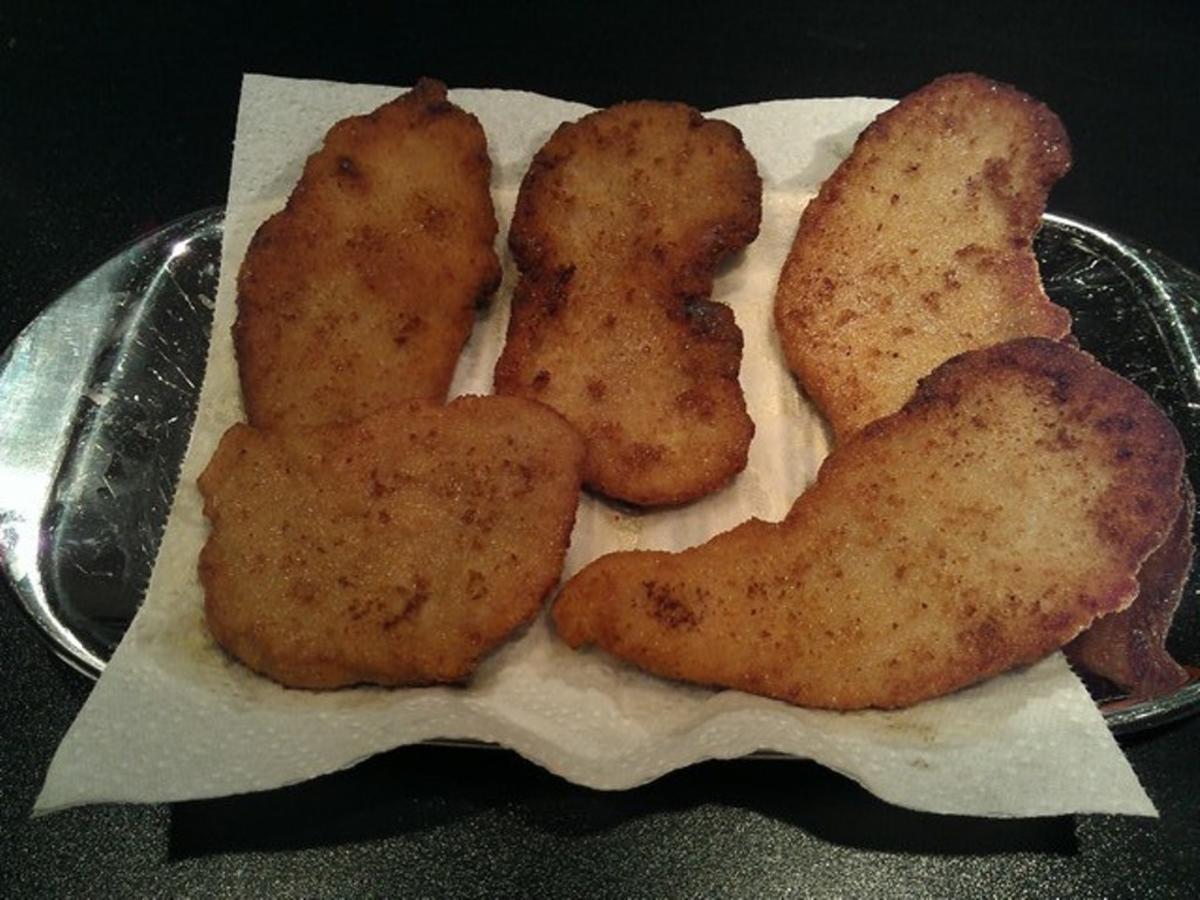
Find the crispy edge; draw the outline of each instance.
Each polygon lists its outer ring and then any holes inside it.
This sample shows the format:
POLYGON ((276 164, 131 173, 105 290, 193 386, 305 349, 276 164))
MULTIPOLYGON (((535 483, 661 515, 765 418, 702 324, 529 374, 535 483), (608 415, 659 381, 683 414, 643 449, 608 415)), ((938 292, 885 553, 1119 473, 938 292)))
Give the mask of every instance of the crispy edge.
POLYGON ((1063 648, 1068 660, 1079 670, 1106 679, 1135 699, 1146 699, 1164 695, 1177 689, 1189 680, 1189 674, 1173 658, 1166 647, 1166 640, 1189 577, 1194 555, 1192 531, 1195 512, 1195 496, 1190 483, 1185 476, 1180 490, 1184 499, 1172 529, 1160 547, 1146 560, 1138 574, 1138 594, 1132 604, 1124 610, 1104 616, 1063 648))

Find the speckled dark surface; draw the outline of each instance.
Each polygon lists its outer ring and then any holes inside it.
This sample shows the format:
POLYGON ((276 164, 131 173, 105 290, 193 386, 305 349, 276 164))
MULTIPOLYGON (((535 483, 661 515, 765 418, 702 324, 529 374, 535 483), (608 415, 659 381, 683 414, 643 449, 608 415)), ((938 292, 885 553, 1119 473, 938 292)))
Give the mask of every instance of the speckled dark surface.
MULTIPOLYGON (((735 15, 642 6, 590 16, 559 3, 542 12, 522 4, 456 12, 453 4, 398 4, 384 17, 347 4, 317 14, 286 5, 209 2, 125 8, 46 3, 0 6, 0 342, 6 343, 52 296, 128 240, 184 213, 223 201, 241 71, 403 84, 429 73, 456 85, 522 88, 596 104, 645 95, 684 100, 704 108, 788 96, 902 93, 947 70, 974 69, 1017 84, 1049 102, 1065 120, 1076 146, 1076 169, 1054 193, 1051 208, 1105 225, 1200 268, 1199 18, 1188 4, 1033 4, 987 9, 956 2, 923 7, 797 4, 734 8, 735 15)), ((889 807, 847 781, 808 763, 751 761, 704 764, 631 792, 609 795, 571 786, 504 752, 421 747, 394 751, 344 773, 269 794, 159 807, 90 807, 30 821, 27 814, 54 749, 91 685, 54 660, 6 597, 0 604, 0 896, 549 896, 705 897, 724 896, 1195 896, 1200 876, 1200 719, 1127 740, 1128 757, 1163 814, 1160 820, 1078 817, 1008 822, 921 815, 889 807)))

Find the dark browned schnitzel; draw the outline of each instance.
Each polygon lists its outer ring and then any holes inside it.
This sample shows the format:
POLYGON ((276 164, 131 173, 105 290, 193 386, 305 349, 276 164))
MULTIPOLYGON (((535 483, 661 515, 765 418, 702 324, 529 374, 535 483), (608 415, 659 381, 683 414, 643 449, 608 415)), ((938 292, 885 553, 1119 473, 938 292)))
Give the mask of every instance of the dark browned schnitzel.
POLYGON ((918 380, 952 355, 1023 336, 1064 337, 1071 327, 1068 312, 1050 302, 1042 289, 1032 243, 1051 186, 1070 168, 1068 137, 1056 116, 1046 107, 1014 89, 972 74, 940 77, 880 116, 861 134, 850 156, 839 166, 804 212, 776 294, 776 321, 789 364, 841 441, 874 420, 897 410, 912 394, 918 380))
POLYGON ((1102 617, 1064 648, 1067 658, 1080 669, 1108 680, 1134 698, 1154 697, 1170 693, 1188 682, 1188 672, 1175 661, 1166 648, 1166 639, 1184 591, 1193 559, 1192 524, 1195 508, 1193 492, 1185 478, 1184 487, 1186 499, 1167 539, 1146 562, 1139 573, 1139 594, 1128 608, 1102 617))
POLYGON ((593 644, 659 675, 754 692, 800 705, 841 709, 903 706, 948 692, 1043 656, 1074 638, 1098 617, 1126 608, 1137 594, 1139 569, 1166 538, 1180 511, 1184 449, 1173 426, 1141 390, 1063 343, 1030 338, 960 355, 938 368, 899 412, 876 422, 836 448, 783 523, 748 522, 699 547, 676 554, 629 551, 600 558, 567 582, 552 612, 559 632, 571 646, 593 644))
POLYGON ((461 681, 485 655, 535 615, 559 579, 578 500, 584 449, 576 432, 552 409, 520 398, 468 397, 444 406, 417 400, 351 423, 265 431, 239 423, 227 432, 199 482, 212 529, 199 561, 208 623, 219 644, 247 666, 286 685, 323 689, 365 682, 392 685, 461 681))
POLYGON ((444 399, 459 355, 473 325, 476 305, 497 287, 500 271, 494 248, 497 225, 489 189, 490 166, 484 134, 476 118, 448 102, 443 84, 424 79, 410 92, 367 115, 340 120, 328 133, 321 149, 310 157, 285 209, 265 222, 254 236, 239 273, 235 343, 248 420, 256 426, 301 425, 353 419, 410 398, 444 399))
POLYGON ((720 488, 744 467, 753 430, 738 380, 743 338, 728 307, 709 301, 714 270, 722 258, 743 248, 756 236, 761 214, 761 180, 737 129, 678 104, 639 102, 619 105, 560 127, 536 155, 522 183, 509 239, 522 278, 515 292, 507 342, 495 372, 495 391, 538 399, 558 410, 584 434, 588 449, 585 481, 596 491, 637 504, 681 503, 720 488))

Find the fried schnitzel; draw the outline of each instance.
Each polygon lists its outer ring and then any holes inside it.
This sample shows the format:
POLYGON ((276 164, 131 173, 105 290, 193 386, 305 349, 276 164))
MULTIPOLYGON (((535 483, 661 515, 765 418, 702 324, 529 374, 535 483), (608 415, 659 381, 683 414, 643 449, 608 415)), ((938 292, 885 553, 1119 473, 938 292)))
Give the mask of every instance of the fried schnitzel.
POLYGON ((1049 301, 1042 288, 1032 244, 1050 188, 1071 166, 1068 138, 1058 118, 1046 107, 1010 87, 971 74, 942 77, 905 98, 863 130, 850 156, 837 168, 803 212, 794 242, 781 274, 775 302, 776 322, 789 365, 841 440, 876 419, 895 411, 911 396, 918 380, 954 354, 1023 336, 1064 337, 1070 331, 1069 313, 1049 301))
POLYGON ((365 682, 392 685, 462 681, 485 655, 535 615, 559 579, 578 500, 584 451, 581 439, 562 417, 544 406, 518 398, 465 397, 444 406, 417 400, 351 423, 268 430, 237 424, 226 433, 199 482, 212 532, 199 558, 206 616, 213 635, 228 652, 254 670, 292 687, 329 688, 365 682))
POLYGON ((445 85, 424 79, 412 91, 366 115, 340 120, 326 135, 323 147, 310 157, 285 209, 265 222, 256 232, 239 271, 235 344, 247 417, 254 426, 304 425, 353 419, 409 398, 444 399, 460 352, 474 323, 475 306, 499 284, 500 268, 493 244, 498 230, 489 188, 490 168, 485 136, 476 118, 447 101, 445 85))
POLYGON ((761 179, 737 129, 677 103, 624 103, 561 126, 534 158, 520 188, 509 239, 521 276, 514 298, 506 344, 495 371, 495 392, 535 398, 556 408, 584 434, 588 450, 585 481, 594 490, 632 503, 652 505, 684 502, 720 488, 744 468, 753 429, 738 379, 743 338, 728 307, 708 300, 719 260, 744 248, 757 235, 761 214, 761 179))
POLYGON ((601 557, 568 581, 552 611, 559 633, 573 647, 591 643, 659 675, 740 689, 807 706, 843 709, 900 707, 949 692, 1045 655, 1073 638, 1099 616, 1122 609, 1134 599, 1141 563, 1162 544, 1180 511, 1184 450, 1175 428, 1141 390, 1066 344, 1031 337, 954 357, 925 379, 907 405, 837 447, 781 524, 753 520, 683 553, 627 552, 601 557))
POLYGON ((1135 698, 1156 697, 1172 692, 1188 682, 1188 673, 1172 657, 1166 648, 1166 638, 1190 573, 1193 556, 1192 525, 1195 508, 1193 491, 1185 478, 1185 501, 1167 539, 1144 564, 1138 575, 1139 589, 1137 597, 1128 608, 1102 617, 1064 648, 1067 658, 1078 668, 1108 680, 1135 698))

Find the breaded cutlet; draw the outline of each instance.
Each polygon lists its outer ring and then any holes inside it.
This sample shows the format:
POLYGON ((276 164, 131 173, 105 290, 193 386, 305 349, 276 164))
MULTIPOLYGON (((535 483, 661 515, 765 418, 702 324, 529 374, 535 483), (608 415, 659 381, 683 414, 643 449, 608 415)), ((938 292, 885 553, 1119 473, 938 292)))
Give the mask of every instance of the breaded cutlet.
POLYGON ((658 675, 753 692, 804 706, 844 709, 900 707, 943 694, 1039 658, 1068 642, 1098 617, 1127 607, 1137 593, 1139 568, 1163 542, 1180 511, 1184 448, 1173 426, 1141 390, 1064 343, 1028 338, 956 356, 925 379, 907 405, 837 447, 781 524, 752 520, 684 553, 626 552, 601 557, 568 581, 552 609, 558 632, 573 648, 590 643, 658 675))
POLYGON ((239 423, 227 432, 199 481, 212 531, 199 559, 207 621, 218 643, 248 667, 290 687, 330 688, 359 683, 402 685, 462 681, 489 651, 534 617, 558 581, 577 506, 584 450, 578 434, 552 409, 520 398, 464 397, 446 406, 415 400, 354 422, 265 430, 239 423))
POLYGON ((618 105, 559 127, 534 158, 520 188, 509 240, 521 277, 515 292, 506 343, 495 370, 495 391, 537 399, 559 410, 584 436, 588 450, 585 481, 595 491, 636 504, 655 505, 685 502, 720 488, 744 468, 753 431, 738 378, 743 338, 728 307, 710 300, 715 268, 722 259, 744 248, 757 235, 761 214, 761 179, 737 129, 677 103, 637 102, 618 105))
POLYGON ((921 377, 955 354, 1023 336, 1065 337, 1070 329, 1069 313, 1049 301, 1042 288, 1032 244, 1051 186, 1070 169, 1070 151, 1066 131, 1050 109, 1015 89, 969 73, 942 77, 900 101, 863 130, 852 150, 805 209, 779 281, 775 303, 776 322, 788 364, 841 440, 904 405, 921 377))
POLYGON ((247 417, 256 426, 305 425, 354 419, 411 398, 444 399, 460 353, 474 323, 476 306, 499 284, 500 268, 493 244, 498 230, 489 187, 491 169, 484 133, 477 119, 448 101, 444 84, 423 79, 413 90, 369 114, 345 119, 331 127, 320 150, 310 157, 285 209, 264 222, 253 238, 239 272, 235 345, 247 417))
POLYGON ((1195 499, 1190 484, 1184 479, 1185 501, 1167 539, 1144 564, 1138 575, 1139 593, 1129 608, 1103 616, 1063 649, 1069 661, 1079 669, 1107 680, 1133 698, 1143 699, 1171 693, 1189 681, 1188 672, 1172 657, 1166 646, 1167 637, 1190 573, 1194 552, 1192 534, 1195 499))

